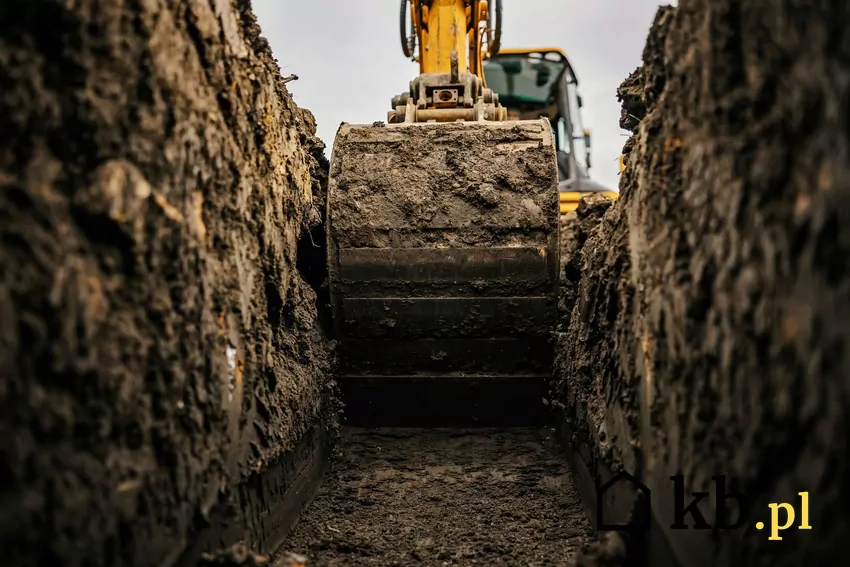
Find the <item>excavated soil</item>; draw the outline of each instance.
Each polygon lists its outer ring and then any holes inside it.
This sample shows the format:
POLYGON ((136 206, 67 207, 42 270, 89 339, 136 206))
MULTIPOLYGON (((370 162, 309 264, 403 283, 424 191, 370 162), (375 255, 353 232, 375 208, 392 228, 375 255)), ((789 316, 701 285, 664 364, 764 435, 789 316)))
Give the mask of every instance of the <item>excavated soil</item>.
POLYGON ((330 204, 330 231, 338 248, 465 246, 549 245, 548 237, 557 228, 557 166, 552 152, 553 136, 542 122, 530 121, 508 126, 470 123, 448 123, 405 126, 401 125, 343 126, 336 139, 329 192, 330 204))
POLYGON ((577 209, 561 217, 560 228, 560 268, 559 309, 561 317, 560 326, 563 330, 569 327, 569 318, 575 304, 581 276, 582 251, 587 240, 592 234, 602 217, 614 201, 605 195, 597 194, 592 194, 581 199, 577 209))
MULTIPOLYGON (((848 417, 850 409, 850 280, 846 259, 850 253, 850 135, 850 6, 845 2, 814 3, 801 0, 764 0, 759 2, 682 0, 677 8, 661 8, 648 38, 642 65, 619 88, 623 109, 621 125, 635 133, 628 145, 620 199, 605 213, 576 257, 578 294, 560 343, 561 396, 577 442, 595 447, 594 460, 635 474, 652 489, 652 506, 682 565, 827 565, 845 562, 850 520, 848 417), (673 490, 670 475, 684 474, 686 493, 712 489, 712 475, 726 475, 728 490, 739 490, 750 498, 752 517, 739 530, 672 530, 673 490), (769 523, 768 502, 799 502, 800 491, 810 492, 809 519, 814 530, 786 530, 783 541, 769 541, 755 522, 769 523)), ((714 505, 701 509, 709 524, 715 524, 714 505)))
POLYGON ((259 497, 244 507, 242 488, 258 479, 320 421, 333 428, 333 411, 328 402, 330 352, 316 322, 315 295, 296 269, 296 248, 305 228, 318 220, 324 173, 310 115, 294 105, 246 2, 5 1, 0 11, 0 392, 2 510, 0 520, 4 561, 11 565, 120 566, 171 565, 193 545, 196 533, 222 517, 257 542, 256 519, 277 502, 259 497))
POLYGON ((347 429, 341 459, 328 477, 285 546, 286 550, 308 556, 310 567, 339 566, 447 565, 566 566, 593 536, 592 528, 585 516, 568 467, 560 455, 549 429, 471 430, 347 429))

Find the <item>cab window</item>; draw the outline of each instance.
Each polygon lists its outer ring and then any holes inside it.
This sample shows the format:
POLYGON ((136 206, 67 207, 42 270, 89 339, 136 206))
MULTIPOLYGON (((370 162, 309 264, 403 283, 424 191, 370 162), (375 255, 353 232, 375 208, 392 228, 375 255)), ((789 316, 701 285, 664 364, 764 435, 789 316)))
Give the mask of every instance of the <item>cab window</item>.
POLYGON ((500 102, 507 107, 519 104, 547 105, 551 104, 553 96, 552 86, 560 77, 564 67, 562 63, 540 58, 521 56, 514 57, 508 56, 499 56, 484 63, 483 69, 488 88, 499 94, 500 102))

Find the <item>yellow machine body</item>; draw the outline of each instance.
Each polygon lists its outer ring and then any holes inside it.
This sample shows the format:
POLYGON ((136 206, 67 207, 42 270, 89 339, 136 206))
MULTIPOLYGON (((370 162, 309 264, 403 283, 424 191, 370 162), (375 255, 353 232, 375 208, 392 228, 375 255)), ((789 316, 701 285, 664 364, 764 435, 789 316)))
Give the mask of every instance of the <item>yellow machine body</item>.
POLYGON ((512 118, 528 120, 543 117, 549 120, 555 133, 559 175, 559 211, 563 215, 576 210, 582 197, 590 193, 601 193, 613 199, 618 198, 618 193, 607 188, 595 181, 589 176, 590 162, 590 132, 581 126, 582 101, 578 91, 578 79, 564 51, 554 47, 502 49, 485 64, 483 69, 488 85, 507 109, 507 115, 512 118), (585 164, 580 163, 579 157, 584 157, 585 164))
MULTIPOLYGON (((482 70, 484 61, 490 54, 494 34, 490 27, 492 7, 487 0, 402 0, 402 45, 406 55, 419 63, 420 74, 411 82, 409 92, 394 97, 387 121, 391 123, 404 123, 474 121, 497 121, 506 119, 505 111, 487 88, 482 70), (410 17, 410 30, 405 23, 405 17, 410 17)), ((500 6, 502 0, 494 0, 500 6)))
POLYGON ((410 0, 411 19, 421 52, 416 58, 420 65, 420 74, 448 73, 452 71, 452 51, 456 52, 458 58, 457 65, 459 73, 467 71, 481 77, 481 65, 484 54, 482 39, 489 13, 489 4, 486 0, 410 0))
MULTIPOLYGON (((468 70, 467 27, 467 17, 466 4, 465 0, 435 0, 431 5, 422 7, 422 19, 419 23, 418 30, 421 44, 425 47, 420 57, 420 73, 449 73, 451 69, 451 55, 452 51, 458 52, 458 70, 462 72, 468 70)), ((411 5, 414 15, 416 10, 415 5, 419 3, 414 1, 411 5)))

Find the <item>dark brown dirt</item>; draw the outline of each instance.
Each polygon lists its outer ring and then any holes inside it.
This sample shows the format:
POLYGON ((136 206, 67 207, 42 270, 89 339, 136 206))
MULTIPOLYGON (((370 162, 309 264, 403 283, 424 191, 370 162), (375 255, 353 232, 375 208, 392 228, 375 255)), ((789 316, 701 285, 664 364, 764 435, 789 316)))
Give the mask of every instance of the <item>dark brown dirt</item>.
POLYGON ((229 547, 203 554, 199 563, 201 566, 208 567, 216 566, 229 567, 241 566, 248 567, 257 567, 269 565, 269 557, 252 552, 242 541, 229 547))
MULTIPOLYGON (((2 432, 2 549, 8 565, 122 566, 170 565, 190 542, 190 534, 234 501, 239 485, 261 474, 316 422, 327 417, 329 352, 315 322, 315 295, 296 270, 296 245, 306 225, 320 218, 322 173, 309 120, 292 102, 246 2, 10 1, 0 7, 0 312, 0 352, 2 432)), ((249 524, 270 502, 260 500, 238 517, 249 524)))
POLYGON ((536 245, 546 247, 557 228, 557 168, 552 146, 554 141, 548 126, 540 121, 530 121, 510 126, 455 123, 418 125, 362 126, 343 125, 335 143, 330 183, 331 221, 329 229, 339 248, 536 245))
POLYGON ((550 429, 475 430, 355 429, 346 431, 342 459, 326 481, 284 548, 308 556, 310 566, 490 565, 567 566, 593 535, 573 486, 571 473, 554 445, 550 429))
POLYGON ((572 309, 575 304, 581 273, 582 255, 585 243, 596 227, 604 214, 613 203, 613 199, 601 194, 591 194, 582 198, 577 209, 561 217, 560 228, 560 242, 561 280, 559 303, 559 309, 561 313, 561 325, 563 329, 567 329, 572 309))
POLYGON ((553 399, 561 402, 566 409, 562 417, 570 422, 573 436, 571 442, 575 447, 584 446, 594 448, 593 455, 614 469, 622 468, 624 456, 631 468, 635 461, 629 459, 630 445, 611 444, 611 438, 632 439, 621 428, 637 426, 632 417, 637 399, 632 393, 636 388, 627 357, 621 359, 616 353, 633 341, 630 329, 618 323, 632 311, 632 285, 623 276, 629 266, 629 258, 621 251, 628 241, 628 228, 618 206, 594 196, 582 200, 584 211, 577 230, 584 242, 565 259, 565 277, 560 305, 561 311, 556 359, 556 367, 560 369, 553 384, 553 399), (606 400, 618 399, 615 408, 606 408, 606 400))
MULTIPOLYGON (((850 413, 850 282, 846 268, 850 244, 850 65, 850 6, 845 2, 780 1, 682 0, 677 9, 662 8, 650 33, 642 66, 622 86, 623 125, 633 130, 620 195, 584 246, 578 296, 559 359, 567 409, 578 443, 591 439, 597 457, 636 473, 652 490, 653 508, 683 565, 829 565, 844 562, 850 523, 848 420, 850 413), (684 473, 687 492, 710 489, 712 475, 726 474, 728 484, 752 498, 752 517, 746 528, 734 532, 672 530, 673 491, 670 475, 684 473), (799 491, 810 491, 810 531, 787 530, 783 542, 768 541, 766 532, 754 529, 755 521, 769 521, 767 502, 799 502, 799 491)), ((715 523, 713 505, 703 509, 709 523, 715 523)))

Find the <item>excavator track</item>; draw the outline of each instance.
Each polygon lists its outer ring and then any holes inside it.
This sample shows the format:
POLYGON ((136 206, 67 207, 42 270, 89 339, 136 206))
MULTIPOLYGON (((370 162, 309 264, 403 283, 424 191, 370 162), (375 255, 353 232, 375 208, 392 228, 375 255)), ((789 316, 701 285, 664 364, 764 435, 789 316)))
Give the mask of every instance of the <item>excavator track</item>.
POLYGON ((339 348, 339 383, 347 416, 351 423, 388 425, 535 424, 543 420, 543 401, 553 361, 552 333, 557 319, 559 205, 554 139, 548 119, 514 122, 473 122, 342 125, 335 140, 328 193, 327 227, 331 302, 339 348))

